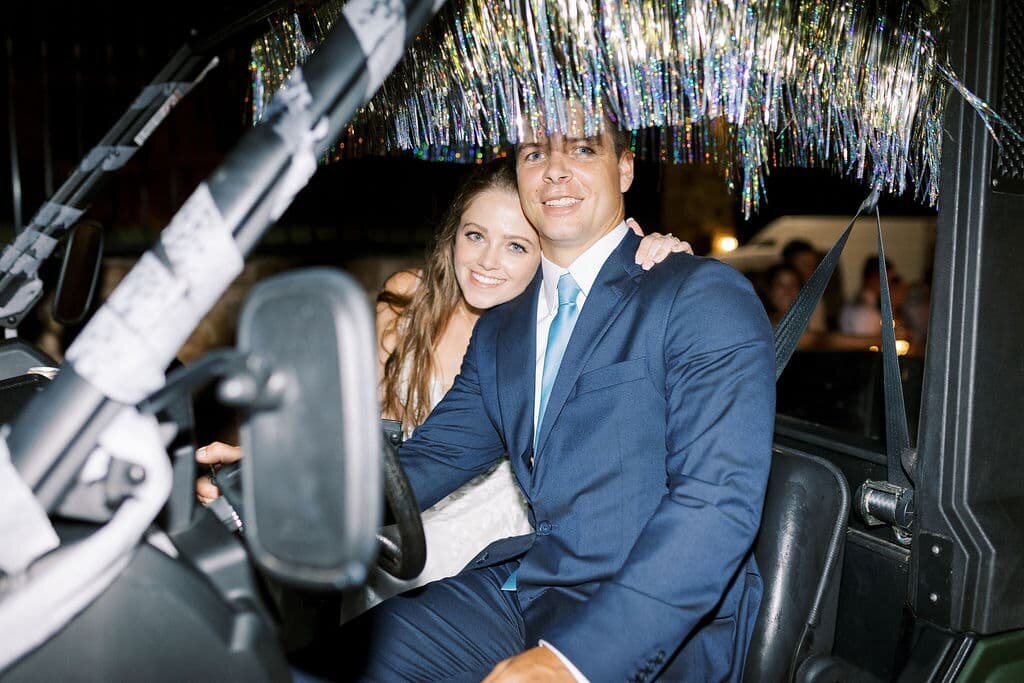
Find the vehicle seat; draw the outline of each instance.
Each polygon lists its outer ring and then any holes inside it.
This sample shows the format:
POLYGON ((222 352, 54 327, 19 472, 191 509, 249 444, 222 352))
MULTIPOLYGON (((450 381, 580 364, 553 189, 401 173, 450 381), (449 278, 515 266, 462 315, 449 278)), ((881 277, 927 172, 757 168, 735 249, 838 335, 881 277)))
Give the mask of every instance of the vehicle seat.
POLYGON ((835 466, 819 457, 775 449, 773 456, 761 526, 755 545, 755 555, 764 583, 764 596, 746 662, 744 680, 757 682, 829 680, 827 660, 833 645, 843 549, 850 506, 849 488, 843 475, 835 466))

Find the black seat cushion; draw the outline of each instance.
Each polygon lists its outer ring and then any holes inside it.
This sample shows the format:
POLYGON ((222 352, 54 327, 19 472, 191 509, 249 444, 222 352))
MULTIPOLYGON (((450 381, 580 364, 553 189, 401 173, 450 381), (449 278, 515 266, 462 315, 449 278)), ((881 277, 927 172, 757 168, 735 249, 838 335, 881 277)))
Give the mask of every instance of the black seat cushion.
POLYGON ((765 584, 765 592, 745 668, 745 681, 791 681, 801 663, 812 655, 829 654, 833 642, 841 556, 849 510, 849 491, 845 479, 835 466, 820 458, 802 453, 775 450, 760 530, 755 546, 755 556, 765 584))

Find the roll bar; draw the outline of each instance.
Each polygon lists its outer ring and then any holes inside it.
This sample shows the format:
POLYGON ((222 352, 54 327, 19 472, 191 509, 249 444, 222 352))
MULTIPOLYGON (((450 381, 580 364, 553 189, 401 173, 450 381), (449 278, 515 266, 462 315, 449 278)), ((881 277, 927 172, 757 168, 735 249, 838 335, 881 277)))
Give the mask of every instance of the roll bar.
POLYGON ((46 510, 53 512, 94 446, 98 435, 123 405, 137 403, 162 386, 164 371, 197 323, 241 270, 242 260, 315 172, 317 160, 356 112, 370 98, 401 57, 409 43, 444 2, 439 0, 350 0, 325 42, 301 69, 297 69, 271 105, 262 123, 247 132, 218 168, 193 193, 160 236, 72 344, 57 379, 25 408, 13 425, 8 440, 12 462, 46 510))

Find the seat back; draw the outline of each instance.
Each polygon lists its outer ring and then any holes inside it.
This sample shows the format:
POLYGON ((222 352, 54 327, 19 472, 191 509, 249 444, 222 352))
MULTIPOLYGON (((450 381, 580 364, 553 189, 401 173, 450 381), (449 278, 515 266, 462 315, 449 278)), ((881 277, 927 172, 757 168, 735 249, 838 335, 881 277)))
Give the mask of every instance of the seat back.
POLYGON ((775 449, 760 530, 755 545, 755 555, 764 583, 764 595, 746 663, 744 681, 794 681, 801 665, 815 655, 828 655, 833 645, 842 554, 850 505, 849 489, 844 477, 834 465, 820 458, 802 453, 775 449))

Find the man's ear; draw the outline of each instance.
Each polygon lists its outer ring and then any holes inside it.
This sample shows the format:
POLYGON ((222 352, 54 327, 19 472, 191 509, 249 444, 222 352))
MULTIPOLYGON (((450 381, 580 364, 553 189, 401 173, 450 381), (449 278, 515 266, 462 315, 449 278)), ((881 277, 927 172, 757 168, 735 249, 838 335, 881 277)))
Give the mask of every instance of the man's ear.
POLYGON ((620 180, 620 190, 623 194, 630 188, 634 178, 634 155, 632 151, 626 150, 620 156, 618 162, 618 168, 620 180))

